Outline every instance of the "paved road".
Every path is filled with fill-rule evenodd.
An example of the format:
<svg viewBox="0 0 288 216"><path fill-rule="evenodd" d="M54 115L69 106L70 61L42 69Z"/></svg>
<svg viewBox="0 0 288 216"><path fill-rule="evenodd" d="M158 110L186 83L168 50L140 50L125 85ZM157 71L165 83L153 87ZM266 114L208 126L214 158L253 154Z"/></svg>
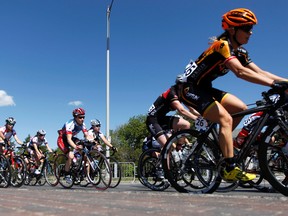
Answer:
<svg viewBox="0 0 288 216"><path fill-rule="evenodd" d="M216 193L204 195L188 194L183 194L176 192L173 188L169 188L164 192L158 192L152 191L146 188L139 183L121 183L117 188L99 191L92 187L83 188L75 186L71 189L62 189L61 186L52 187L48 186L23 186L19 188L2 188L0 195L0 215L26 216L57 215L65 216L96 215L130 216L149 215L157 216L160 215L188 215L215 216L213 215L241 216L245 215L254 216L262 216L287 215L288 207L288 198L278 193L263 193L253 189L238 189L232 192L226 193Z"/></svg>

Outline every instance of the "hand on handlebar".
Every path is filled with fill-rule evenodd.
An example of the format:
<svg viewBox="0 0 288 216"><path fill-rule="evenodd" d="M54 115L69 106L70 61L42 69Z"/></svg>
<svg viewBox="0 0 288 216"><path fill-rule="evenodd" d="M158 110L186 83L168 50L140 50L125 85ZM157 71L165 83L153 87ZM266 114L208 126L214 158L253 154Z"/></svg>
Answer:
<svg viewBox="0 0 288 216"><path fill-rule="evenodd" d="M111 147L112 151L117 152L118 152L118 149L115 147L113 146Z"/></svg>
<svg viewBox="0 0 288 216"><path fill-rule="evenodd" d="M275 80L272 85L273 90L274 89L281 90L287 90L288 88L288 81L279 81Z"/></svg>

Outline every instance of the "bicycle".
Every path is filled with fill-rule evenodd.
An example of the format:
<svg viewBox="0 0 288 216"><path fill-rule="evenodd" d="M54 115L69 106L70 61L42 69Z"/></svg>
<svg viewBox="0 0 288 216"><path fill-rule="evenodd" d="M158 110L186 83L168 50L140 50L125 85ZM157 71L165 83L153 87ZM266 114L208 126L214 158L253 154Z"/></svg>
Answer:
<svg viewBox="0 0 288 216"><path fill-rule="evenodd" d="M83 146L83 149L79 152L80 154L79 158L75 162L73 159L71 165L69 174L71 175L72 181L66 181L65 176L66 176L65 167L66 162L68 159L65 154L59 154L55 159L54 164L55 164L54 168L54 172L60 184L65 188L70 188L77 182L81 183L81 181L87 181L93 185L96 189L101 190L106 190L110 185L112 176L109 163L104 155L96 149L93 149L94 144L86 140L80 140L78 144Z"/></svg>
<svg viewBox="0 0 288 216"><path fill-rule="evenodd" d="M10 175L11 173L10 184L14 187L21 187L24 183L24 182L26 175L26 164L24 160L18 155L17 155L14 153L15 145L9 145L3 152L3 154L8 160L11 167L11 170Z"/></svg>
<svg viewBox="0 0 288 216"><path fill-rule="evenodd" d="M27 152L28 146L27 148L27 144L23 144L20 148L21 150L19 154L20 157L25 161L26 167L26 174L24 184L33 186L37 184L41 186L45 185L45 183L46 183L51 186L56 186L58 183L57 179L54 174L53 160L51 160L50 153L49 151L44 152L44 157L40 158L40 160L44 160L39 174L35 174L35 170L39 168L36 163L35 158L32 158L30 154ZM55 157L56 153L57 152L53 152L53 157Z"/></svg>
<svg viewBox="0 0 288 216"><path fill-rule="evenodd" d="M6 188L10 185L11 179L11 167L8 159L1 153L0 154L0 188Z"/></svg>
<svg viewBox="0 0 288 216"><path fill-rule="evenodd" d="M202 132L191 129L180 131L171 136L164 147L162 154L162 161L166 176L172 186L179 192L192 193L212 193L217 190L222 181L222 173L224 162L218 141L218 137L216 127L218 125L212 122L206 131ZM245 161L249 155L250 148L255 142L259 134L261 134L261 140L258 146L258 155L261 173L274 188L284 195L288 196L288 187L282 183L286 179L287 173L288 158L279 149L277 144L281 141L288 141L288 129L287 125L288 121L286 113L287 107L284 90L271 89L262 93L263 100L255 102L255 106L244 111L233 114L232 117L240 117L260 111L264 112L252 130L243 144L243 146L235 156L238 166L247 172L249 171L245 165ZM174 143L183 136L185 137L195 146L195 150L191 153L185 163L184 169L178 169L178 173L171 172L173 166L174 160L171 153L174 149ZM272 152L277 151L281 160L281 165L276 168L268 163L272 160ZM189 181L185 181L182 176L193 172L190 179L193 185L189 185ZM234 188L234 182L228 182L232 184ZM272 117L273 121L269 121Z"/></svg>

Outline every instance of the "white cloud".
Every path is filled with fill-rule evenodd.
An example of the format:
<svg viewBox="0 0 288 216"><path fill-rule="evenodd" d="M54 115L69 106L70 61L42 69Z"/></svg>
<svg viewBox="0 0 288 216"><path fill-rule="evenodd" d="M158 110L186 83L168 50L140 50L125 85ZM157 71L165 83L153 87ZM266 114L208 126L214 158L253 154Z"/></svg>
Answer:
<svg viewBox="0 0 288 216"><path fill-rule="evenodd" d="M13 100L13 97L8 95L7 94L4 90L0 90L0 106L14 106L16 105Z"/></svg>
<svg viewBox="0 0 288 216"><path fill-rule="evenodd" d="M72 101L68 103L68 105L77 106L82 105L82 102L80 101Z"/></svg>

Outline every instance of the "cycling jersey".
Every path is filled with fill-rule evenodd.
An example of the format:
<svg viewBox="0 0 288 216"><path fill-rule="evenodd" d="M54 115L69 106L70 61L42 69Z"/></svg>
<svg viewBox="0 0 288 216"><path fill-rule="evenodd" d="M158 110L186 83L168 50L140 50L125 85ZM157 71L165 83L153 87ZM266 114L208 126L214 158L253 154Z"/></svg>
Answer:
<svg viewBox="0 0 288 216"><path fill-rule="evenodd" d="M1 128L0 126L0 131L2 132L5 137L6 140L10 140L11 137L16 135L16 132L13 128L11 131L7 131L6 126L2 126ZM4 142L2 139L0 142Z"/></svg>
<svg viewBox="0 0 288 216"><path fill-rule="evenodd" d="M220 40L216 40L208 49L201 54L195 62L191 62L186 66L185 73L187 77L187 82L193 83L193 84L201 87L210 88L212 87L212 81L221 76L227 74L229 69L224 66L226 62L233 58L237 58L243 66L245 66L252 62L251 58L250 58L246 49L240 46L237 50L234 50L229 42L229 40L225 38L221 38Z"/></svg>
<svg viewBox="0 0 288 216"><path fill-rule="evenodd" d="M83 125L78 125L76 121L74 119L70 119L72 120L67 121L62 128L62 133L66 135L68 134L72 134L72 136L73 136L77 135L81 130L83 133L87 132L87 129L85 124L83 122Z"/></svg>
<svg viewBox="0 0 288 216"><path fill-rule="evenodd" d="M186 66L185 71L185 77L187 78L187 82L183 86L181 93L181 98L184 103L195 108L202 116L207 108L211 104L216 100L220 102L227 92L222 91L218 89L212 87L212 81L221 76L227 74L229 69L225 65L226 62L234 58L237 58L243 66L246 66L253 61L250 58L246 49L242 47L240 47L236 50L233 49L228 39L225 36L217 40L205 51L201 54L195 62L191 62Z"/></svg>
<svg viewBox="0 0 288 216"><path fill-rule="evenodd" d="M30 142L28 143L28 147L34 150L34 146L32 145L36 144L38 148L39 147L42 145L47 145L48 143L49 142L45 139L47 138L45 138L42 140L37 137L39 136L33 136L35 137L31 138Z"/></svg>
<svg viewBox="0 0 288 216"><path fill-rule="evenodd" d="M73 119L72 119L67 122L66 122L62 128L63 129L58 130L59 135L57 140L57 144L61 151L66 154L67 153L69 152L69 145L67 141L67 134L72 134L72 141L75 142L76 142L77 138L73 137L75 136L81 131L84 133L88 132L87 131L87 129L84 123L82 124L84 125L78 125L76 121Z"/></svg>
<svg viewBox="0 0 288 216"><path fill-rule="evenodd" d="M174 128L172 124L174 119L178 117L170 116L166 116L166 114L176 109L171 107L171 103L176 100L180 100L177 94L177 86L175 85L173 86L172 86L166 91L159 96L149 109L146 121L146 124L149 131L156 139L160 136L165 133L165 129L166 130Z"/></svg>
<svg viewBox="0 0 288 216"><path fill-rule="evenodd" d="M96 133L95 132L92 128L88 130L88 134L90 138L91 135L95 141L99 144L102 144L99 142L103 139L101 137L105 135L100 131Z"/></svg>
<svg viewBox="0 0 288 216"><path fill-rule="evenodd" d="M149 109L148 114L148 116L164 116L169 112L174 110L176 110L171 107L171 103L176 100L179 100L178 96L176 92L176 85L174 85L166 91L160 96L159 96Z"/></svg>

